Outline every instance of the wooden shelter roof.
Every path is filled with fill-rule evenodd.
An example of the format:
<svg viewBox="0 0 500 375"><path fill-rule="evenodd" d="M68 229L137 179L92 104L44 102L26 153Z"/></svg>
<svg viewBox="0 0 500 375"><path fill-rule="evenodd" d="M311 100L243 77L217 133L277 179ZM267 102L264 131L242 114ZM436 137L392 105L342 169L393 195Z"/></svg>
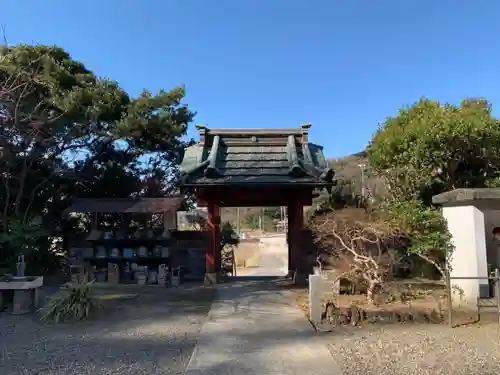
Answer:
<svg viewBox="0 0 500 375"><path fill-rule="evenodd" d="M186 149L181 166L181 185L187 187L218 185L285 185L296 184L320 186L327 186L333 183L334 172L328 166L321 146L309 142L308 135L309 123L298 128L278 129L211 129L204 126L197 126L200 136L200 142Z"/></svg>
<svg viewBox="0 0 500 375"><path fill-rule="evenodd" d="M116 198L76 199L72 205L65 210L65 214L74 213L163 213L177 210L181 207L184 197L180 196L175 196L159 198L142 198L138 199L132 198Z"/></svg>

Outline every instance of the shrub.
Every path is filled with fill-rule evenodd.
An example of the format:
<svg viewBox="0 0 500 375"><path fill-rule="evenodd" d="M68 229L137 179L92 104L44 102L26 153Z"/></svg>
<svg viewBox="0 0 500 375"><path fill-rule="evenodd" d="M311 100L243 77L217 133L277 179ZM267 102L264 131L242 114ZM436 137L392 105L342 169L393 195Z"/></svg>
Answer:
<svg viewBox="0 0 500 375"><path fill-rule="evenodd" d="M50 299L40 310L41 318L44 321L51 321L58 323L66 321L83 320L87 318L101 308L101 304L94 298L92 288L92 282L79 286L73 286L63 289L53 296Z"/></svg>
<svg viewBox="0 0 500 375"><path fill-rule="evenodd" d="M405 241L404 235L375 213L362 208L346 208L341 210L333 211L316 216L309 222L309 226L314 236L316 243L327 262L341 272L339 279L345 279L356 285L365 285L367 293L367 299L369 303L374 303L374 294L391 279L394 267L400 263L402 258L399 250Z"/></svg>

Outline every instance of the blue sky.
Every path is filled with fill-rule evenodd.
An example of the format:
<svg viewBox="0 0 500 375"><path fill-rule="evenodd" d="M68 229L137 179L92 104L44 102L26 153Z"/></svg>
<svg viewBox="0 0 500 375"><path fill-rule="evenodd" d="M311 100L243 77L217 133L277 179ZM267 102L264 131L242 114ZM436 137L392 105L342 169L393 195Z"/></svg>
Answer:
<svg viewBox="0 0 500 375"><path fill-rule="evenodd" d="M457 102L467 96L484 96L494 104L500 105L500 21L500 0L469 1L463 0L195 0L88 0L84 2L56 0L1 0L0 24L5 24L9 44L23 43L59 44L97 74L117 80L129 93L136 95L143 87L150 90L167 89L184 83L187 89L186 102L198 113L195 121L213 127L293 127L312 121L311 137L314 142L324 144L327 156L340 156L362 150L383 118L397 113L397 109L424 96L442 101ZM197 136L193 126L189 135Z"/></svg>

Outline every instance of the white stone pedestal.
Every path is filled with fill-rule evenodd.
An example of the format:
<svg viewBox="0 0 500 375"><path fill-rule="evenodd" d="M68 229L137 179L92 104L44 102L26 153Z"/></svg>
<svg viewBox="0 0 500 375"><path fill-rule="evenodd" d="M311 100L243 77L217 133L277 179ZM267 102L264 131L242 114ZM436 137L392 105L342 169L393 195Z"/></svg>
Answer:
<svg viewBox="0 0 500 375"><path fill-rule="evenodd" d="M43 277L28 277L26 278L14 278L7 281L0 281L0 301L2 300L1 291L12 290L14 294L12 314L25 314L37 309L39 306L39 293L40 289L43 285Z"/></svg>
<svg viewBox="0 0 500 375"><path fill-rule="evenodd" d="M480 298L489 297L489 288L485 230L484 215L482 211L472 205L460 206L443 207L443 215L447 222L449 231L452 237L452 242L455 248L451 257L449 260L451 268L450 272L452 291L453 308L465 308L473 310L477 310L478 300Z"/></svg>
<svg viewBox="0 0 500 375"><path fill-rule="evenodd" d="M14 292L13 305L12 314L16 315L27 314L33 310L32 297L32 290L15 290Z"/></svg>
<svg viewBox="0 0 500 375"><path fill-rule="evenodd" d="M310 320L315 323L321 322L322 309L323 285L324 281L322 276L317 274L309 275L309 310Z"/></svg>
<svg viewBox="0 0 500 375"><path fill-rule="evenodd" d="M205 273L204 284L206 286L215 285L219 283L220 281L220 275L217 273Z"/></svg>

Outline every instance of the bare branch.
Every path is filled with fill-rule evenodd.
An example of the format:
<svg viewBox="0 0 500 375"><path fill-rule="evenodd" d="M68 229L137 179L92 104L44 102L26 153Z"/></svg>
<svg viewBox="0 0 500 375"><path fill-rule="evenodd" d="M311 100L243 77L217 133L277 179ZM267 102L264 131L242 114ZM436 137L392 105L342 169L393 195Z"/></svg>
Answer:
<svg viewBox="0 0 500 375"><path fill-rule="evenodd" d="M317 242L324 251L328 252L334 267L343 271L340 277L349 280L354 283L361 281L367 286L367 299L369 303L374 303L374 295L376 288L384 285L391 277L393 268L402 258L396 254L395 238L397 234L388 224L369 212L362 209L347 208L339 211L329 213L313 219L311 226Z"/></svg>

